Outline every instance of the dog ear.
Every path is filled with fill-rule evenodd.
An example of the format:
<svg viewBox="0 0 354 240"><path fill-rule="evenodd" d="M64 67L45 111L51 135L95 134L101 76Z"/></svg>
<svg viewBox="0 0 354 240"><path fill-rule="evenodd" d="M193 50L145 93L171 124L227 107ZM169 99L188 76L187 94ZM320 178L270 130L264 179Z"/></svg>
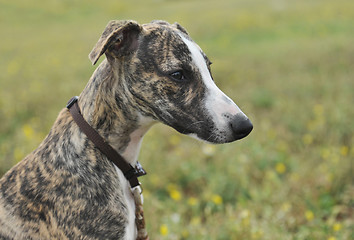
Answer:
<svg viewBox="0 0 354 240"><path fill-rule="evenodd" d="M90 60L94 66L102 54L106 53L108 60L111 58L123 56L128 54L132 52L138 48L138 36L142 29L142 28L137 22L133 21L120 21L114 20L109 22L97 43L89 55Z"/></svg>
<svg viewBox="0 0 354 240"><path fill-rule="evenodd" d="M174 27L188 36L189 36L189 35L185 28L180 25L179 23L175 22L172 26Z"/></svg>

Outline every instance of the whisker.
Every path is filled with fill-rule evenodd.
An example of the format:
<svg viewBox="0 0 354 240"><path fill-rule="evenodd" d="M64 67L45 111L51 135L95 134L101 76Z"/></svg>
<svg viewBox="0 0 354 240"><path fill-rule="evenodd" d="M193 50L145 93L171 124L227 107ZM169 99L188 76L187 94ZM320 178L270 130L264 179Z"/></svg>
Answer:
<svg viewBox="0 0 354 240"><path fill-rule="evenodd" d="M204 121L196 121L198 122L191 123L187 128L191 127L192 126L197 124L204 123Z"/></svg>

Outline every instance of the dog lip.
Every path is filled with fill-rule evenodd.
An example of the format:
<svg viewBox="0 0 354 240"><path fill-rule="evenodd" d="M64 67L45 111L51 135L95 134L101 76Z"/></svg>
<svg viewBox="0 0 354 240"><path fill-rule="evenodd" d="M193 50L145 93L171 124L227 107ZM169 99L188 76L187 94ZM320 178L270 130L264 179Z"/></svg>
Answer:
<svg viewBox="0 0 354 240"><path fill-rule="evenodd" d="M249 133L238 134L234 134L234 136L235 140L239 140L243 138L244 138L249 135L251 131L247 132Z"/></svg>

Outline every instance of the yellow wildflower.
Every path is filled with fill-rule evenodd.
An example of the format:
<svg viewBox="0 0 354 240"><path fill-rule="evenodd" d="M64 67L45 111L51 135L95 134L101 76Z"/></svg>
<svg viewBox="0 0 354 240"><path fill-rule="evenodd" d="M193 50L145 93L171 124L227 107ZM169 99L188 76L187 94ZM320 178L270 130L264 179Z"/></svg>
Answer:
<svg viewBox="0 0 354 240"><path fill-rule="evenodd" d="M336 238L332 236L327 239L328 240L336 240Z"/></svg>
<svg viewBox="0 0 354 240"><path fill-rule="evenodd" d="M312 221L314 218L314 214L311 210L307 210L305 213L305 216L308 221Z"/></svg>
<svg viewBox="0 0 354 240"><path fill-rule="evenodd" d="M221 196L217 194L213 194L215 195L212 195L212 199L213 203L217 205L221 205L223 202L223 200Z"/></svg>
<svg viewBox="0 0 354 240"><path fill-rule="evenodd" d="M201 219L198 217L193 217L191 220L191 224L194 225L199 225L201 223Z"/></svg>
<svg viewBox="0 0 354 240"><path fill-rule="evenodd" d="M22 129L24 134L27 139L32 139L34 135L34 131L32 127L28 124L24 124L26 125L23 125Z"/></svg>
<svg viewBox="0 0 354 240"><path fill-rule="evenodd" d="M160 226L160 234L163 236L167 236L169 231L167 226L168 225L164 224Z"/></svg>
<svg viewBox="0 0 354 240"><path fill-rule="evenodd" d="M197 205L198 201L197 198L193 197L190 197L188 200L188 205L193 206Z"/></svg>
<svg viewBox="0 0 354 240"><path fill-rule="evenodd" d="M174 189L173 189L169 191L169 194L172 199L176 201L179 201L181 198L181 194L178 190Z"/></svg>
<svg viewBox="0 0 354 240"><path fill-rule="evenodd" d="M333 226L333 230L336 231L340 231L342 229L342 225L339 223L335 223Z"/></svg>
<svg viewBox="0 0 354 240"><path fill-rule="evenodd" d="M281 174L285 173L286 169L286 166L282 163L277 163L275 167L276 173L277 171L280 175Z"/></svg>

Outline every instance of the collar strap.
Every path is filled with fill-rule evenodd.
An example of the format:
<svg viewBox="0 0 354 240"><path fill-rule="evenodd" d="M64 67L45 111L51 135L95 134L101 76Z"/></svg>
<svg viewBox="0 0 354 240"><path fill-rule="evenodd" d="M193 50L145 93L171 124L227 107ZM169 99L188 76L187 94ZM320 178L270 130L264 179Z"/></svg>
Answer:
<svg viewBox="0 0 354 240"><path fill-rule="evenodd" d="M96 130L91 127L83 117L81 114L78 104L77 105L78 97L76 96L71 98L66 106L69 110L74 120L81 130L107 158L115 164L123 173L125 177L129 182L132 188L133 188L141 184L140 183L137 178L146 174L145 170L142 167L138 161L135 168L125 161L125 159L107 143L105 141L99 134Z"/></svg>

